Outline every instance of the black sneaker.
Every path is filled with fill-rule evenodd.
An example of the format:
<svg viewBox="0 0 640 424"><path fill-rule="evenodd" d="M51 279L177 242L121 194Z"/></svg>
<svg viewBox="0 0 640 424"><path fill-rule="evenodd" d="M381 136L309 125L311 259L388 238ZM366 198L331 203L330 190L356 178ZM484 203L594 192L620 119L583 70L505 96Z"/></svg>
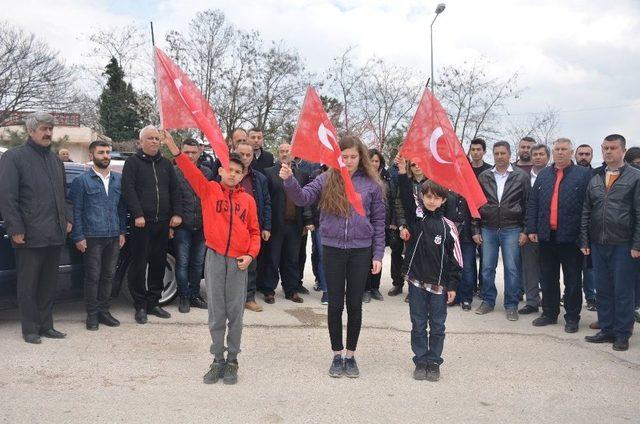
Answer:
<svg viewBox="0 0 640 424"><path fill-rule="evenodd" d="M321 304L324 305L328 305L328 294L327 292L323 292L321 300Z"/></svg>
<svg viewBox="0 0 640 424"><path fill-rule="evenodd" d="M466 311L470 311L471 309L471 303L469 302L462 302L461 305L462 310Z"/></svg>
<svg viewBox="0 0 640 424"><path fill-rule="evenodd" d="M208 308L207 303L201 296L195 296L190 299L190 306L195 308L202 309L206 309Z"/></svg>
<svg viewBox="0 0 640 424"><path fill-rule="evenodd" d="M433 382L438 381L440 377L440 373L439 366L438 364L428 364L426 368L426 379Z"/></svg>
<svg viewBox="0 0 640 424"><path fill-rule="evenodd" d="M336 354L333 359L329 370L329 374L331 377L338 378L342 377L342 376L344 372L344 361L341 355L340 354Z"/></svg>
<svg viewBox="0 0 640 424"><path fill-rule="evenodd" d="M426 380L427 378L427 369L426 365L422 364L417 364L413 373L413 378L416 380Z"/></svg>
<svg viewBox="0 0 640 424"><path fill-rule="evenodd" d="M321 289L318 281L316 280L313 287L313 290L317 292L317 291L321 291Z"/></svg>
<svg viewBox="0 0 640 424"><path fill-rule="evenodd" d="M524 307L518 310L518 313L522 315L532 314L533 313L537 313L539 310L540 309L531 305L525 305Z"/></svg>
<svg viewBox="0 0 640 424"><path fill-rule="evenodd" d="M557 318L551 318L544 315L541 315L541 316L532 321L532 325L538 327L546 326L548 325L557 324Z"/></svg>
<svg viewBox="0 0 640 424"><path fill-rule="evenodd" d="M347 377L352 378L358 378L359 376L359 369L356 362L355 357L345 357L344 362L344 373Z"/></svg>
<svg viewBox="0 0 640 424"><path fill-rule="evenodd" d="M378 301L382 301L384 300L383 296L379 290L377 289L373 289L375 290L371 290L370 295L371 293L371 298Z"/></svg>
<svg viewBox="0 0 640 424"><path fill-rule="evenodd" d="M586 309L590 311L597 311L596 302L593 300L587 300L587 302Z"/></svg>
<svg viewBox="0 0 640 424"><path fill-rule="evenodd" d="M135 321L139 324L146 324L147 322L147 314L146 310L141 308L141 309L136 310L135 315Z"/></svg>
<svg viewBox="0 0 640 424"><path fill-rule="evenodd" d="M578 321L566 321L564 331L567 333L574 333L578 332L579 325Z"/></svg>
<svg viewBox="0 0 640 424"><path fill-rule="evenodd" d="M185 296L180 296L179 301L179 307L178 309L180 313L189 313L190 311L190 299Z"/></svg>
<svg viewBox="0 0 640 424"><path fill-rule="evenodd" d="M366 290L363 295L363 303L369 303L371 300L371 292L367 290Z"/></svg>
<svg viewBox="0 0 640 424"><path fill-rule="evenodd" d="M203 377L203 384L214 384L220 379L224 378L224 372L226 364L226 361L214 361L210 366L209 370Z"/></svg>
<svg viewBox="0 0 640 424"><path fill-rule="evenodd" d="M396 296L402 293L403 291L403 287L401 286L394 286L393 288L388 291L388 295L391 296Z"/></svg>
<svg viewBox="0 0 640 424"><path fill-rule="evenodd" d="M232 360L226 362L224 369L223 378L223 383L227 385L232 385L237 383L238 373L238 364L237 360Z"/></svg>
<svg viewBox="0 0 640 424"><path fill-rule="evenodd" d="M297 293L306 295L310 294L309 290L306 288L301 284L300 284L298 288L296 290Z"/></svg>
<svg viewBox="0 0 640 424"><path fill-rule="evenodd" d="M147 313L155 316L160 318L167 319L171 317L171 314L159 306L155 306L154 308L147 312Z"/></svg>

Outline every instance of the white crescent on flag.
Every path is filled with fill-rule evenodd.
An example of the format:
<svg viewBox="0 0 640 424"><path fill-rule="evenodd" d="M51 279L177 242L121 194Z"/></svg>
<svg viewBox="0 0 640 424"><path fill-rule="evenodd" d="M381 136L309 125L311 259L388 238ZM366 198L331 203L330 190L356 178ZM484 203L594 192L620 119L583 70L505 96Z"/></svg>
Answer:
<svg viewBox="0 0 640 424"><path fill-rule="evenodd" d="M437 148L437 143L440 138L443 134L443 131L441 127L437 127L431 135L430 140L429 146L431 153L436 161L443 164L452 163L451 161L447 161L442 158L439 154Z"/></svg>

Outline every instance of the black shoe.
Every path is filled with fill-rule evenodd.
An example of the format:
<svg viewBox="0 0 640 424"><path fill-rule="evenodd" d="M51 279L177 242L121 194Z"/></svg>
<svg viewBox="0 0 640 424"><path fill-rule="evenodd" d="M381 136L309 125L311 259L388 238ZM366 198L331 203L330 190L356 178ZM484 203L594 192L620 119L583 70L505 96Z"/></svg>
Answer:
<svg viewBox="0 0 640 424"><path fill-rule="evenodd" d="M224 369L223 378L223 383L227 385L232 385L237 383L238 373L238 364L237 360L232 360L226 362Z"/></svg>
<svg viewBox="0 0 640 424"><path fill-rule="evenodd" d="M564 330L566 333L574 333L578 332L579 325L578 321L566 321L565 325Z"/></svg>
<svg viewBox="0 0 640 424"><path fill-rule="evenodd" d="M52 328L47 330L43 331L40 332L40 336L53 339L62 339L66 337L66 334L58 331Z"/></svg>
<svg viewBox="0 0 640 424"><path fill-rule="evenodd" d="M302 297L298 296L300 295L296 292L293 293L288 295L285 295L285 299L292 301L296 303L303 303L304 301L304 299Z"/></svg>
<svg viewBox="0 0 640 424"><path fill-rule="evenodd" d="M627 351L629 348L629 343L628 339L616 337L614 342L613 345L613 350L618 351Z"/></svg>
<svg viewBox="0 0 640 424"><path fill-rule="evenodd" d="M462 310L466 311L470 311L471 309L471 303L469 302L462 302L461 305Z"/></svg>
<svg viewBox="0 0 640 424"><path fill-rule="evenodd" d="M178 309L180 313L189 313L190 311L190 301L188 297L184 296L180 296L179 299L179 305Z"/></svg>
<svg viewBox="0 0 640 424"><path fill-rule="evenodd" d="M120 325L120 323L111 313L107 311L108 312L103 312L98 314L98 319L100 323L110 327L116 327Z"/></svg>
<svg viewBox="0 0 640 424"><path fill-rule="evenodd" d="M355 357L345 357L344 362L344 375L350 378L358 378L360 374L359 369L356 362Z"/></svg>
<svg viewBox="0 0 640 424"><path fill-rule="evenodd" d="M146 324L147 322L147 313L145 309L137 309L135 313L135 321L139 324Z"/></svg>
<svg viewBox="0 0 640 424"><path fill-rule="evenodd" d="M87 315L86 322L86 329L90 331L97 331L99 328L98 314L92 314L91 315Z"/></svg>
<svg viewBox="0 0 640 424"><path fill-rule="evenodd" d="M518 310L518 313L522 315L532 314L533 313L537 313L539 310L539 308L531 306L532 305L527 305L522 308Z"/></svg>
<svg viewBox="0 0 640 424"><path fill-rule="evenodd" d="M370 290L371 298L378 301L382 301L384 300L383 296L379 290L378 289Z"/></svg>
<svg viewBox="0 0 640 424"><path fill-rule="evenodd" d="M208 307L207 302L200 296L195 296L190 299L190 306L195 308L202 309L207 309Z"/></svg>
<svg viewBox="0 0 640 424"><path fill-rule="evenodd" d="M159 306L156 306L150 311L148 313L155 316L160 318L167 319L171 317L171 314Z"/></svg>
<svg viewBox="0 0 640 424"><path fill-rule="evenodd" d="M306 295L310 294L309 290L306 288L301 284L297 289L296 288L297 293Z"/></svg>
<svg viewBox="0 0 640 424"><path fill-rule="evenodd" d="M586 309L590 311L597 311L596 303L595 300L587 300L587 302Z"/></svg>
<svg viewBox="0 0 640 424"><path fill-rule="evenodd" d="M321 289L319 285L319 282L316 280L313 287L313 290L317 292L320 291L321 291Z"/></svg>
<svg viewBox="0 0 640 424"><path fill-rule="evenodd" d="M23 338L25 342L32 344L41 344L41 338L39 335L35 334L23 334Z"/></svg>
<svg viewBox="0 0 640 424"><path fill-rule="evenodd" d="M275 302L275 298L274 294L266 294L265 293L264 298L265 303L270 304L274 304Z"/></svg>
<svg viewBox="0 0 640 424"><path fill-rule="evenodd" d="M538 327L546 326L548 325L557 324L557 318L550 318L544 315L541 315L541 316L532 321L532 325Z"/></svg>
<svg viewBox="0 0 640 424"><path fill-rule="evenodd" d="M336 354L333 359L329 370L329 374L331 377L338 378L342 377L344 373L344 361L341 355L340 354Z"/></svg>
<svg viewBox="0 0 640 424"><path fill-rule="evenodd" d="M393 286L393 288L388 291L388 295L391 296L396 296L402 293L403 291L403 287L401 286Z"/></svg>
<svg viewBox="0 0 640 424"><path fill-rule="evenodd" d="M427 370L426 365L422 364L417 364L415 367L413 374L413 378L416 380L426 380L427 378Z"/></svg>
<svg viewBox="0 0 640 424"><path fill-rule="evenodd" d="M426 370L426 379L433 382L438 381L440 377L440 373L439 366L438 364L428 364Z"/></svg>
<svg viewBox="0 0 640 424"><path fill-rule="evenodd" d="M219 362L215 361L210 365L210 368L207 373L203 377L203 384L214 384L220 379L224 378L224 372L226 364L226 361Z"/></svg>
<svg viewBox="0 0 640 424"><path fill-rule="evenodd" d="M612 335L607 334L601 331L600 331L594 335L590 336L585 336L585 341L591 343L614 343L617 339Z"/></svg>
<svg viewBox="0 0 640 424"><path fill-rule="evenodd" d="M369 303L371 300L371 292L367 290L366 290L363 295L363 303Z"/></svg>

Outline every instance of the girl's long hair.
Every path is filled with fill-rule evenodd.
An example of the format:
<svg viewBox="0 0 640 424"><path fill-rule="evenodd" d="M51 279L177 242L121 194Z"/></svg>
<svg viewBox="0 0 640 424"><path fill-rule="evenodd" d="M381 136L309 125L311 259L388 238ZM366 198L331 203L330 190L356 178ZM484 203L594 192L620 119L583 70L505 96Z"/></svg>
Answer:
<svg viewBox="0 0 640 424"><path fill-rule="evenodd" d="M346 195L344 182L339 171L332 168L327 171L328 175L320 199L319 208L325 212L344 217L349 217L351 213L351 205ZM369 158L367 149L363 143L357 137L348 135L340 139L339 146L341 151L351 148L355 148L359 155L359 159L358 170L362 171L367 177L377 183L382 189L382 184L378 172L374 170Z"/></svg>

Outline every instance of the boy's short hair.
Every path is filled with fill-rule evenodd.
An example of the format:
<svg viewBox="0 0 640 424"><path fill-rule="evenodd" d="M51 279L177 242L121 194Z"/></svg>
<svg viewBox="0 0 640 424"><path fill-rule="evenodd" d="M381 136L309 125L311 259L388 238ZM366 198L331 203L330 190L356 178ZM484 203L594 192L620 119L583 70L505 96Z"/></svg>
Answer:
<svg viewBox="0 0 640 424"><path fill-rule="evenodd" d="M429 193L441 198L445 199L447 198L448 190L444 187L438 184L432 180L429 179L422 183L421 188L421 193L423 196Z"/></svg>
<svg viewBox="0 0 640 424"><path fill-rule="evenodd" d="M185 145L191 146L194 147L199 147L198 141L192 138L187 138L182 142L181 147Z"/></svg>
<svg viewBox="0 0 640 424"><path fill-rule="evenodd" d="M235 163L239 165L244 172L245 168L245 167L243 163L239 154L234 152L231 152L229 156L229 160L230 164L231 162Z"/></svg>
<svg viewBox="0 0 640 424"><path fill-rule="evenodd" d="M472 140L471 139L470 145L479 145L483 148L481 149L486 152L486 148L487 148L485 140L481 138L476 138Z"/></svg>

